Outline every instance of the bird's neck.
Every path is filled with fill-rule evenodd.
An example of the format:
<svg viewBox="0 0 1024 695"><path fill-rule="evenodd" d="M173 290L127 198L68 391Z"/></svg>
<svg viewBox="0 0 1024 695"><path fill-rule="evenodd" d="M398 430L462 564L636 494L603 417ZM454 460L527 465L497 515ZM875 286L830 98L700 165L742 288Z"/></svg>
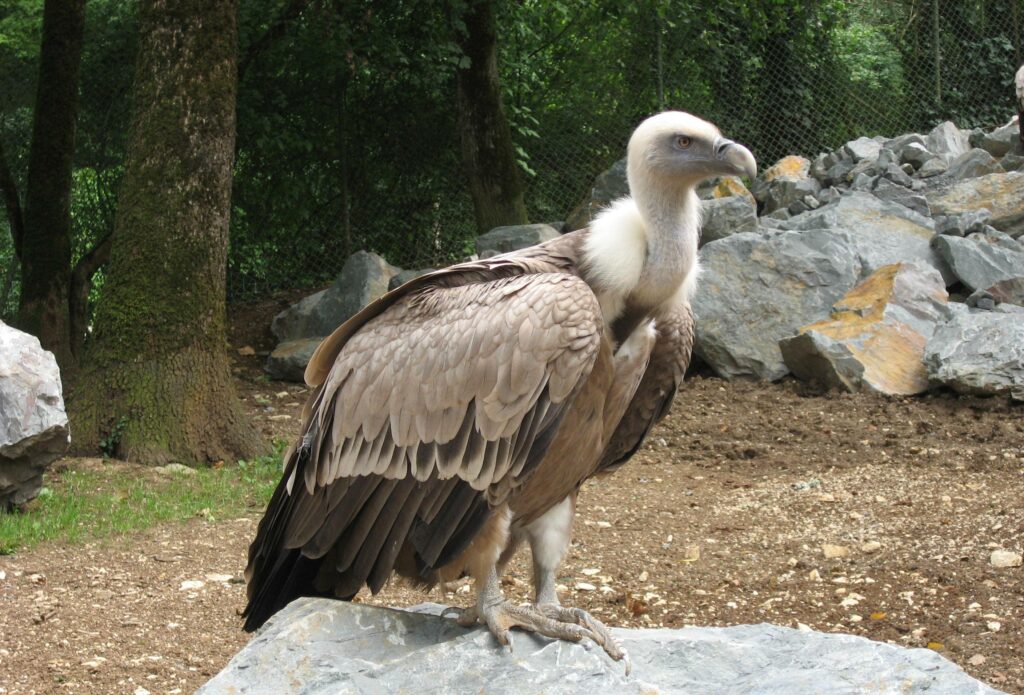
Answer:
<svg viewBox="0 0 1024 695"><path fill-rule="evenodd" d="M700 201L693 187L662 188L646 186L634 198L646 230L647 251L643 271L636 292L637 298L652 305L661 303L676 294L696 264L700 227Z"/></svg>

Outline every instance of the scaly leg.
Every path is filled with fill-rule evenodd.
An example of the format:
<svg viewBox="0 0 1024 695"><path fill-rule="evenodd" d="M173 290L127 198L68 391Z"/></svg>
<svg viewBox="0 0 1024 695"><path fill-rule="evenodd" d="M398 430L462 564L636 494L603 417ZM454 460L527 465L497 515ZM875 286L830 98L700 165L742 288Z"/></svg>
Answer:
<svg viewBox="0 0 1024 695"><path fill-rule="evenodd" d="M551 638L577 642L586 637L596 637L587 628L575 622L560 622L541 613L532 606L518 606L505 599L500 588L496 570L492 566L482 587L478 588L476 605L466 609L451 607L442 612L442 616L454 614L458 623L467 628L480 622L485 624L489 630L502 645L511 647L509 631L511 627L518 627Z"/></svg>
<svg viewBox="0 0 1024 695"><path fill-rule="evenodd" d="M556 590L556 573L563 560L569 545L576 498L575 492L523 529L530 544L533 562L535 597L535 610L546 617L564 624L576 624L586 629L590 637L606 651L611 658L624 661L627 675L632 667L627 653L613 636L606 626L583 609L561 607Z"/></svg>

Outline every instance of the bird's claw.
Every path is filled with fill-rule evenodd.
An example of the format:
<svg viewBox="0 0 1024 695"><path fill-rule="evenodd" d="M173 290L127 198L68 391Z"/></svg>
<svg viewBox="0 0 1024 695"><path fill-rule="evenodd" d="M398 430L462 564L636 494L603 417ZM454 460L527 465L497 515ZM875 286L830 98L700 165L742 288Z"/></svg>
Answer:
<svg viewBox="0 0 1024 695"><path fill-rule="evenodd" d="M573 642L578 642L585 638L590 638L597 644L614 660L624 662L626 676L631 672L631 662L627 653L604 625L584 610L575 608L564 608L555 604L517 605L507 600L503 600L494 604L482 607L461 608L449 607L442 612L442 617L453 616L462 627L469 627L479 622L485 624L498 641L511 649L510 628L515 627L546 637Z"/></svg>
<svg viewBox="0 0 1024 695"><path fill-rule="evenodd" d="M556 604L536 604L536 610L545 616L561 623L569 623L581 626L588 632L588 636L596 643L614 660L623 662L625 669L625 675L629 675L631 671L631 661L627 652L613 636L606 626L583 609L571 607L567 608Z"/></svg>

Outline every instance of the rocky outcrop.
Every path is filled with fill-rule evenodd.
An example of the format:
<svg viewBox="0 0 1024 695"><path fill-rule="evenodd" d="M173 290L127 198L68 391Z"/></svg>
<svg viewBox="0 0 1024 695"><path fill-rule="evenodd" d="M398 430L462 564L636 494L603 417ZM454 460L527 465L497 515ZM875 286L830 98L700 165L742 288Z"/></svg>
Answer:
<svg viewBox="0 0 1024 695"><path fill-rule="evenodd" d="M907 395L921 393L929 388L929 378L923 362L925 346L939 324L952 317L943 280L936 270L928 266L903 263L880 268L836 303L829 318L802 327L797 335L780 341L780 348L786 364L797 378L816 381L828 387L856 391L864 389L891 395Z"/></svg>
<svg viewBox="0 0 1024 695"><path fill-rule="evenodd" d="M1004 312L995 311L963 310L950 321L938 327L927 345L924 362L933 384L945 386L960 393L979 395L1001 395L1024 401L1024 308L1006 305L1010 309Z"/></svg>
<svg viewBox="0 0 1024 695"><path fill-rule="evenodd" d="M442 607L429 603L405 611L319 599L299 599L280 612L220 673L197 691L197 695L303 693L307 695L422 692L527 695L546 693L838 693L871 692L913 695L998 694L932 650L905 648L852 635L801 630L764 624L716 628L612 630L633 659L631 676L593 644L554 641L517 631L513 633L514 652L499 646L485 627L465 628L437 615Z"/></svg>
<svg viewBox="0 0 1024 695"><path fill-rule="evenodd" d="M317 347L322 341L323 337L312 337L285 341L278 344L268 357L264 367L266 374L273 379L303 383L305 369Z"/></svg>
<svg viewBox="0 0 1024 695"><path fill-rule="evenodd" d="M556 238L561 234L554 227L544 224L519 225L498 227L477 238L475 242L476 251L480 259L525 248Z"/></svg>
<svg viewBox="0 0 1024 695"><path fill-rule="evenodd" d="M944 187L929 191L926 195L933 213L937 215L947 215L982 209L987 209L991 214L990 225L1015 237L1024 233L1024 191L1024 171L1011 173L997 173L952 183Z"/></svg>
<svg viewBox="0 0 1024 695"><path fill-rule="evenodd" d="M748 232L756 232L758 228L758 222L756 208L749 197L739 195L712 198L702 201L703 221L701 237L701 245L734 234Z"/></svg>
<svg viewBox="0 0 1024 695"><path fill-rule="evenodd" d="M829 230L773 231L762 234L737 234L705 245L700 252L702 276L694 302L694 310L697 316L695 352L723 378L745 376L775 381L789 373L778 345L779 340L792 335L801 327L818 319L856 283L861 268L849 233Z"/></svg>
<svg viewBox="0 0 1024 695"><path fill-rule="evenodd" d="M854 191L842 196L833 203L795 217L781 224L780 228L795 230L830 229L849 233L857 252L861 266L861 274L865 276L886 265L908 261L922 262L938 269L948 280L952 280L949 270L930 244L936 232L933 220L899 204L881 200L867 192Z"/></svg>
<svg viewBox="0 0 1024 695"><path fill-rule="evenodd" d="M391 279L401 272L375 253L360 251L349 257L335 282L329 287L304 298L274 317L270 329L280 342L264 367L272 378L301 381L305 363L300 363L304 357L307 361L312 352L308 345L317 343L368 304L388 292Z"/></svg>
<svg viewBox="0 0 1024 695"><path fill-rule="evenodd" d="M37 338L0 322L0 511L10 510L35 498L42 487L43 471L67 450L70 440L68 420L64 406L60 373L53 353L43 350Z"/></svg>
<svg viewBox="0 0 1024 695"><path fill-rule="evenodd" d="M349 257L336 280L329 288L306 297L273 318L271 329L280 342L303 338L322 337L327 335L369 303L387 292L390 279L400 271L375 253L360 250Z"/></svg>
<svg viewBox="0 0 1024 695"><path fill-rule="evenodd" d="M953 236L941 236L936 238L934 242L935 247L959 280L971 290L986 289L1000 282L1017 278L1024 278L1024 245L1003 234L994 231L989 233L976 233L964 238Z"/></svg>
<svg viewBox="0 0 1024 695"><path fill-rule="evenodd" d="M593 186L588 197L574 208L567 217L565 225L566 230L570 231L586 227L597 214L615 200L629 194L626 171L627 161L624 156L596 178Z"/></svg>

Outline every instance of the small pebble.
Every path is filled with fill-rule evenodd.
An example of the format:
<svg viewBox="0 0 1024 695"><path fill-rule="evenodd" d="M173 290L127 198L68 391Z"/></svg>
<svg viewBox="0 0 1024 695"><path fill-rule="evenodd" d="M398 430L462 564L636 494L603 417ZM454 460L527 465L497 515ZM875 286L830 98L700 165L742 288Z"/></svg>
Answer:
<svg viewBox="0 0 1024 695"><path fill-rule="evenodd" d="M999 549L992 552L990 558L990 564L995 567L1000 568L1018 567L1022 565L1022 555L1008 550Z"/></svg>

